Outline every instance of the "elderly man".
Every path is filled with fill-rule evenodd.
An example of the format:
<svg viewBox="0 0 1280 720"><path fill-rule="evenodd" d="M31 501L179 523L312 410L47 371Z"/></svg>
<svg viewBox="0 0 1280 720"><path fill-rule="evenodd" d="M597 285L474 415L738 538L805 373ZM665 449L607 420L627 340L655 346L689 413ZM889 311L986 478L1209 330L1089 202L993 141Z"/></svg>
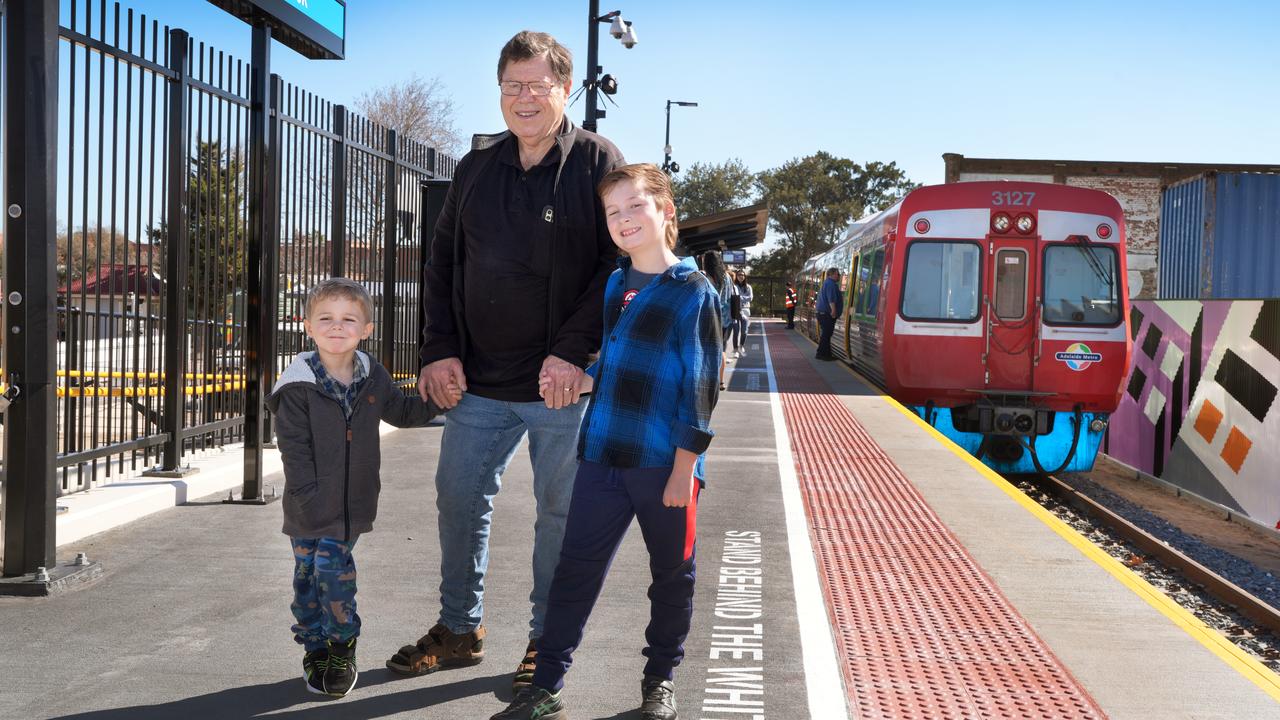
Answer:
<svg viewBox="0 0 1280 720"><path fill-rule="evenodd" d="M418 391L448 411L435 479L441 552L441 608L437 623L413 645L404 646L386 664L402 675L421 675L443 668L475 664L483 658L483 595L493 503L504 472L521 439L528 433L537 516L533 536L533 578L530 641L513 683L517 689L531 679L550 586L561 545L576 466L578 430L587 402L579 402L577 384L601 340L604 284L617 258L595 190L601 178L624 161L618 149L603 137L576 127L564 115L572 83L572 59L569 51L548 34L525 31L514 36L501 51L497 69L501 108L508 132L474 138L472 151L459 162L436 227L426 271L425 326ZM545 398L539 393L540 375L552 381ZM451 385L465 391L456 405L450 401Z"/></svg>

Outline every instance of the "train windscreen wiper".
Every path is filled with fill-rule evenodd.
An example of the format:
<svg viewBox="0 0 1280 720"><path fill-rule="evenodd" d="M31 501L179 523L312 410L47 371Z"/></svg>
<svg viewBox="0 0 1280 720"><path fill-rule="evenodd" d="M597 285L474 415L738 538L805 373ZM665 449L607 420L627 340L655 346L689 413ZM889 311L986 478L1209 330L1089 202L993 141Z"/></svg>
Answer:
<svg viewBox="0 0 1280 720"><path fill-rule="evenodd" d="M1109 290L1113 288L1114 280L1113 276L1108 272L1094 251L1087 235L1073 235L1069 239L1075 241L1082 254L1084 254L1087 261L1096 276Z"/></svg>

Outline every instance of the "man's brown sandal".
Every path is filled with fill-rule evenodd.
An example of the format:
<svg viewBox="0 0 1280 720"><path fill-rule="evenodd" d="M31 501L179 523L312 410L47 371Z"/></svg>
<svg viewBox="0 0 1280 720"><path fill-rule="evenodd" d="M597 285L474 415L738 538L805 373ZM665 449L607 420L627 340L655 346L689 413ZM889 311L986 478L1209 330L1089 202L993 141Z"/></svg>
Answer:
<svg viewBox="0 0 1280 720"><path fill-rule="evenodd" d="M537 651L536 646L536 640L531 640L528 645L523 659L517 667L512 686L514 692L518 692L522 688L532 684L533 677L536 666Z"/></svg>
<svg viewBox="0 0 1280 720"><path fill-rule="evenodd" d="M471 633L455 634L441 624L437 624L414 644L401 647L385 664L389 669L403 676L418 676L446 668L474 665L484 660L483 641L486 633L483 626L479 626Z"/></svg>

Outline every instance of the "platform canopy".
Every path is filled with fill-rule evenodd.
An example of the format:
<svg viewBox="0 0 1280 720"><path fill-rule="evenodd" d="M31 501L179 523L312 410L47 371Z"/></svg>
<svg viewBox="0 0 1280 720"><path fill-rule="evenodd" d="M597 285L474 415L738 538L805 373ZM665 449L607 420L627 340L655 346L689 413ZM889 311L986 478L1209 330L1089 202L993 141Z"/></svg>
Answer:
<svg viewBox="0 0 1280 720"><path fill-rule="evenodd" d="M762 242L767 228L768 215L766 203L762 202L750 206L681 221L679 225L679 245L684 253L695 255L711 250L728 250L749 248Z"/></svg>

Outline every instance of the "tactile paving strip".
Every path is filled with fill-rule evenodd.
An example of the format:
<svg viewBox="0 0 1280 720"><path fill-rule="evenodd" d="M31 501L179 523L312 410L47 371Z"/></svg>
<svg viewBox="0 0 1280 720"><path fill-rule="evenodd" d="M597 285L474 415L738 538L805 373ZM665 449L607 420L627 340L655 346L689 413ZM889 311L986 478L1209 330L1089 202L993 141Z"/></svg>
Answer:
<svg viewBox="0 0 1280 720"><path fill-rule="evenodd" d="M906 476L869 436L779 328L769 327L770 349L812 539L817 557L853 718L1106 718L1102 711L1038 637L925 502Z"/></svg>

